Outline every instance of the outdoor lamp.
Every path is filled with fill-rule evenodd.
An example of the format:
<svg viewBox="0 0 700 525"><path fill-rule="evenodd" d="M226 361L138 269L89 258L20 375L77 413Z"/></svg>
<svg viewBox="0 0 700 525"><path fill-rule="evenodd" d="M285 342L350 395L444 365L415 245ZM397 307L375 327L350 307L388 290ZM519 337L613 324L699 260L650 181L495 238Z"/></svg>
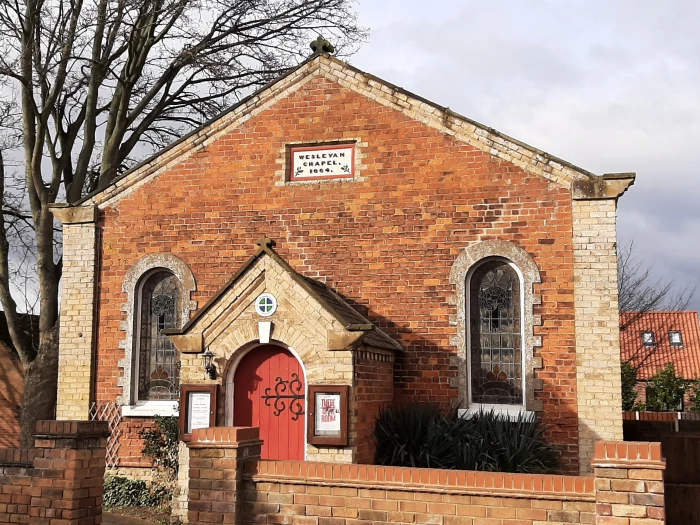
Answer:
<svg viewBox="0 0 700 525"><path fill-rule="evenodd" d="M201 356L203 360L204 364L204 368L210 379L216 379L216 367L213 362L214 355L208 347L205 352Z"/></svg>

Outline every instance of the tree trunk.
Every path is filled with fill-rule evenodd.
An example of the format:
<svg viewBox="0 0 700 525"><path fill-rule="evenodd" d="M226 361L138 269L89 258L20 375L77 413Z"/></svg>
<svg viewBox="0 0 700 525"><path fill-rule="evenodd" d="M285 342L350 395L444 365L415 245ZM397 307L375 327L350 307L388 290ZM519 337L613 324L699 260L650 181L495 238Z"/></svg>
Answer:
<svg viewBox="0 0 700 525"><path fill-rule="evenodd" d="M57 381L59 342L59 325L58 320L52 328L42 333L39 350L37 356L25 370L24 391L21 413L21 430L20 447L25 448L34 448L34 435L37 421L55 419L55 410L57 394Z"/></svg>

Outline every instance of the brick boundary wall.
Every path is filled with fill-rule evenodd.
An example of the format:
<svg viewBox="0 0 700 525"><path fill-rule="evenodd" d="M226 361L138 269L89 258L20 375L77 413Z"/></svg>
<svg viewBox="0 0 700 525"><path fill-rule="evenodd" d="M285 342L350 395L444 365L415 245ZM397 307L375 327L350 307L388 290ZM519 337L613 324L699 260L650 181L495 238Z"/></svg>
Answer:
<svg viewBox="0 0 700 525"><path fill-rule="evenodd" d="M0 449L0 525L20 523L34 525L97 525L101 523L106 444L109 433L107 422L61 421L38 421L34 449Z"/></svg>
<svg viewBox="0 0 700 525"><path fill-rule="evenodd" d="M665 523L664 492L664 474L665 464L662 458L660 443L632 442L597 442L595 450L595 458L593 462L596 491L596 512L598 525L659 525Z"/></svg>
<svg viewBox="0 0 700 525"><path fill-rule="evenodd" d="M569 525L584 524L607 525L660 525L665 524L663 474L665 465L659 444L610 441L595 444L594 476L514 474L288 461L260 460L257 428L220 428L197 431L190 442L189 521L190 525L267 523L281 525L371 525L378 523L445 525Z"/></svg>
<svg viewBox="0 0 700 525"><path fill-rule="evenodd" d="M635 411L627 411L623 413L623 420L626 421L634 420L645 421L657 421L670 422L678 420L700 421L700 413L692 412L649 412L643 411L639 412Z"/></svg>
<svg viewBox="0 0 700 525"><path fill-rule="evenodd" d="M240 514L242 499L242 477L246 461L260 459L262 442L259 438L259 428L231 427L216 427L212 428L194 430L187 446L189 450L189 482L187 519L190 524L207 523L237 523L236 519Z"/></svg>

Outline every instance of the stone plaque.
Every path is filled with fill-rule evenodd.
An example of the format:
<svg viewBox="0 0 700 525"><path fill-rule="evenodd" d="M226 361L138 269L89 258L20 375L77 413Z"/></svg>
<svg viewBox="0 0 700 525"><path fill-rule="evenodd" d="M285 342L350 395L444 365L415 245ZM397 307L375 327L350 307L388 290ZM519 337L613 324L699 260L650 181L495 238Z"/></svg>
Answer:
<svg viewBox="0 0 700 525"><path fill-rule="evenodd" d="M291 159L290 180L294 181L342 178L352 178L354 174L354 144L331 145L310 147L291 147Z"/></svg>

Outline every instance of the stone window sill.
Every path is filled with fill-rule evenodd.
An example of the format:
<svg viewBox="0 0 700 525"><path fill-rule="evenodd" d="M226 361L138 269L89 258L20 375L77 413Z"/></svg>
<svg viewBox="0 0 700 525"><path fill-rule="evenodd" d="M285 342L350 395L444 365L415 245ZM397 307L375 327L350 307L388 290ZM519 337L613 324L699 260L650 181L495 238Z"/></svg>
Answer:
<svg viewBox="0 0 700 525"><path fill-rule="evenodd" d="M508 405L486 404L472 404L466 409L459 409L458 412L459 417L469 418L481 412L493 412L498 415L504 415L510 420L515 421L522 415L529 419L535 419L535 411L527 411L523 405Z"/></svg>
<svg viewBox="0 0 700 525"><path fill-rule="evenodd" d="M122 417L143 417L166 416L178 416L178 401L145 401L143 402L138 402L134 405L122 407Z"/></svg>

